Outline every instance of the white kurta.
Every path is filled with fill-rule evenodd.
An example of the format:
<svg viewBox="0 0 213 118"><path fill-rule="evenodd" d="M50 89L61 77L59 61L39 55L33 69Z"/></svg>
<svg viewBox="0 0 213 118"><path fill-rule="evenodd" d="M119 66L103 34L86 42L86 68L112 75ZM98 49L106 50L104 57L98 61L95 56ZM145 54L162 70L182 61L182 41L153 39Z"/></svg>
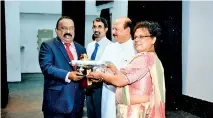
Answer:
<svg viewBox="0 0 213 118"><path fill-rule="evenodd" d="M130 38L128 41L122 44L116 43L118 42L108 45L106 48L101 58L101 60L106 61L110 61L119 69L126 66L131 59L135 56L136 52L133 46L133 42ZM103 85L102 94L101 115L101 118L116 118L116 108L115 91L115 87L111 85L108 85L104 83Z"/></svg>

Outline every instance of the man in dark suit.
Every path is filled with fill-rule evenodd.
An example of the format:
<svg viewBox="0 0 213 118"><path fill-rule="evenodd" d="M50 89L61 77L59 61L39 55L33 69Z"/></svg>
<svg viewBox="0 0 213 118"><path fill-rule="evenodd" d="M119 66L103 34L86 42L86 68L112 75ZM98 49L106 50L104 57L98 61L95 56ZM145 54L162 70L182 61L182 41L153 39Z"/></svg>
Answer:
<svg viewBox="0 0 213 118"><path fill-rule="evenodd" d="M47 41L43 42L40 48L39 57L39 61L40 67L44 76L44 80L43 101L42 110L45 118L81 118L82 116L84 101L85 96L84 90L80 85L81 80L83 76L78 76L79 72L75 71L75 67L73 67L68 63L72 60L79 60L81 54L86 53L86 49L82 46L73 40L74 39L75 31L74 33L75 28L73 20L69 17L63 16L57 21L56 28L57 37Z"/></svg>

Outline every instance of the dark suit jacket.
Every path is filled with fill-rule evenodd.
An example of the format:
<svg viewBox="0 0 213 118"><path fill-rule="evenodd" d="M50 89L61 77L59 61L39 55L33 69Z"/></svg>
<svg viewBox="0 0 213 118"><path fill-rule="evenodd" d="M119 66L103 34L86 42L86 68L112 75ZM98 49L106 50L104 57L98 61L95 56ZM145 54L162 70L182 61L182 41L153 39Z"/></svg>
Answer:
<svg viewBox="0 0 213 118"><path fill-rule="evenodd" d="M73 109L81 111L83 109L84 101L84 89L79 86L79 82L72 82L72 81L69 83L65 82L65 78L68 72L72 70L72 66L69 64L70 60L63 44L60 39L56 38L53 39L49 40L48 40L42 43L39 54L39 61L40 67L44 76L44 81L43 100L42 111L46 112L65 113L70 113ZM81 54L86 53L86 49L78 43L74 42L75 47L77 52L78 58L79 59Z"/></svg>

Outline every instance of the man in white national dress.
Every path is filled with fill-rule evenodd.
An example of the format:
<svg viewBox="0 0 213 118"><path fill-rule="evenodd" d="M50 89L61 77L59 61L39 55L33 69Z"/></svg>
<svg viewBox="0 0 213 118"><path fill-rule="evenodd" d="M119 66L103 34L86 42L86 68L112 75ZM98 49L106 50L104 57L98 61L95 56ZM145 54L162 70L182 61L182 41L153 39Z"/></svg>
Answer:
<svg viewBox="0 0 213 118"><path fill-rule="evenodd" d="M112 31L114 38L116 41L116 43L109 44L106 48L101 58L101 61L110 61L119 69L125 66L133 57L136 53L136 52L133 46L133 42L131 36L132 25L132 21L128 18L127 17L123 17L115 20ZM101 112L101 118L116 118L116 114L115 87L111 85L107 85L106 83L103 83L102 93Z"/></svg>

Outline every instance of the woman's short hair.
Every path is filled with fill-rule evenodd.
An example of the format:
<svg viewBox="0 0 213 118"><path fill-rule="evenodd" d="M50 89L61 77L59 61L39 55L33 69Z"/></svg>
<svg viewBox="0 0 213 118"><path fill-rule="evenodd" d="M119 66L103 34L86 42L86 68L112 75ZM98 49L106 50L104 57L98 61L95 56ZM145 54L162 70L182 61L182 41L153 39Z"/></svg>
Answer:
<svg viewBox="0 0 213 118"><path fill-rule="evenodd" d="M142 22L138 22L134 28L133 32L135 33L136 30L140 28L144 28L148 29L149 33L150 33L151 37L156 37L158 39L161 34L161 29L160 25L156 22L150 21L140 21Z"/></svg>

